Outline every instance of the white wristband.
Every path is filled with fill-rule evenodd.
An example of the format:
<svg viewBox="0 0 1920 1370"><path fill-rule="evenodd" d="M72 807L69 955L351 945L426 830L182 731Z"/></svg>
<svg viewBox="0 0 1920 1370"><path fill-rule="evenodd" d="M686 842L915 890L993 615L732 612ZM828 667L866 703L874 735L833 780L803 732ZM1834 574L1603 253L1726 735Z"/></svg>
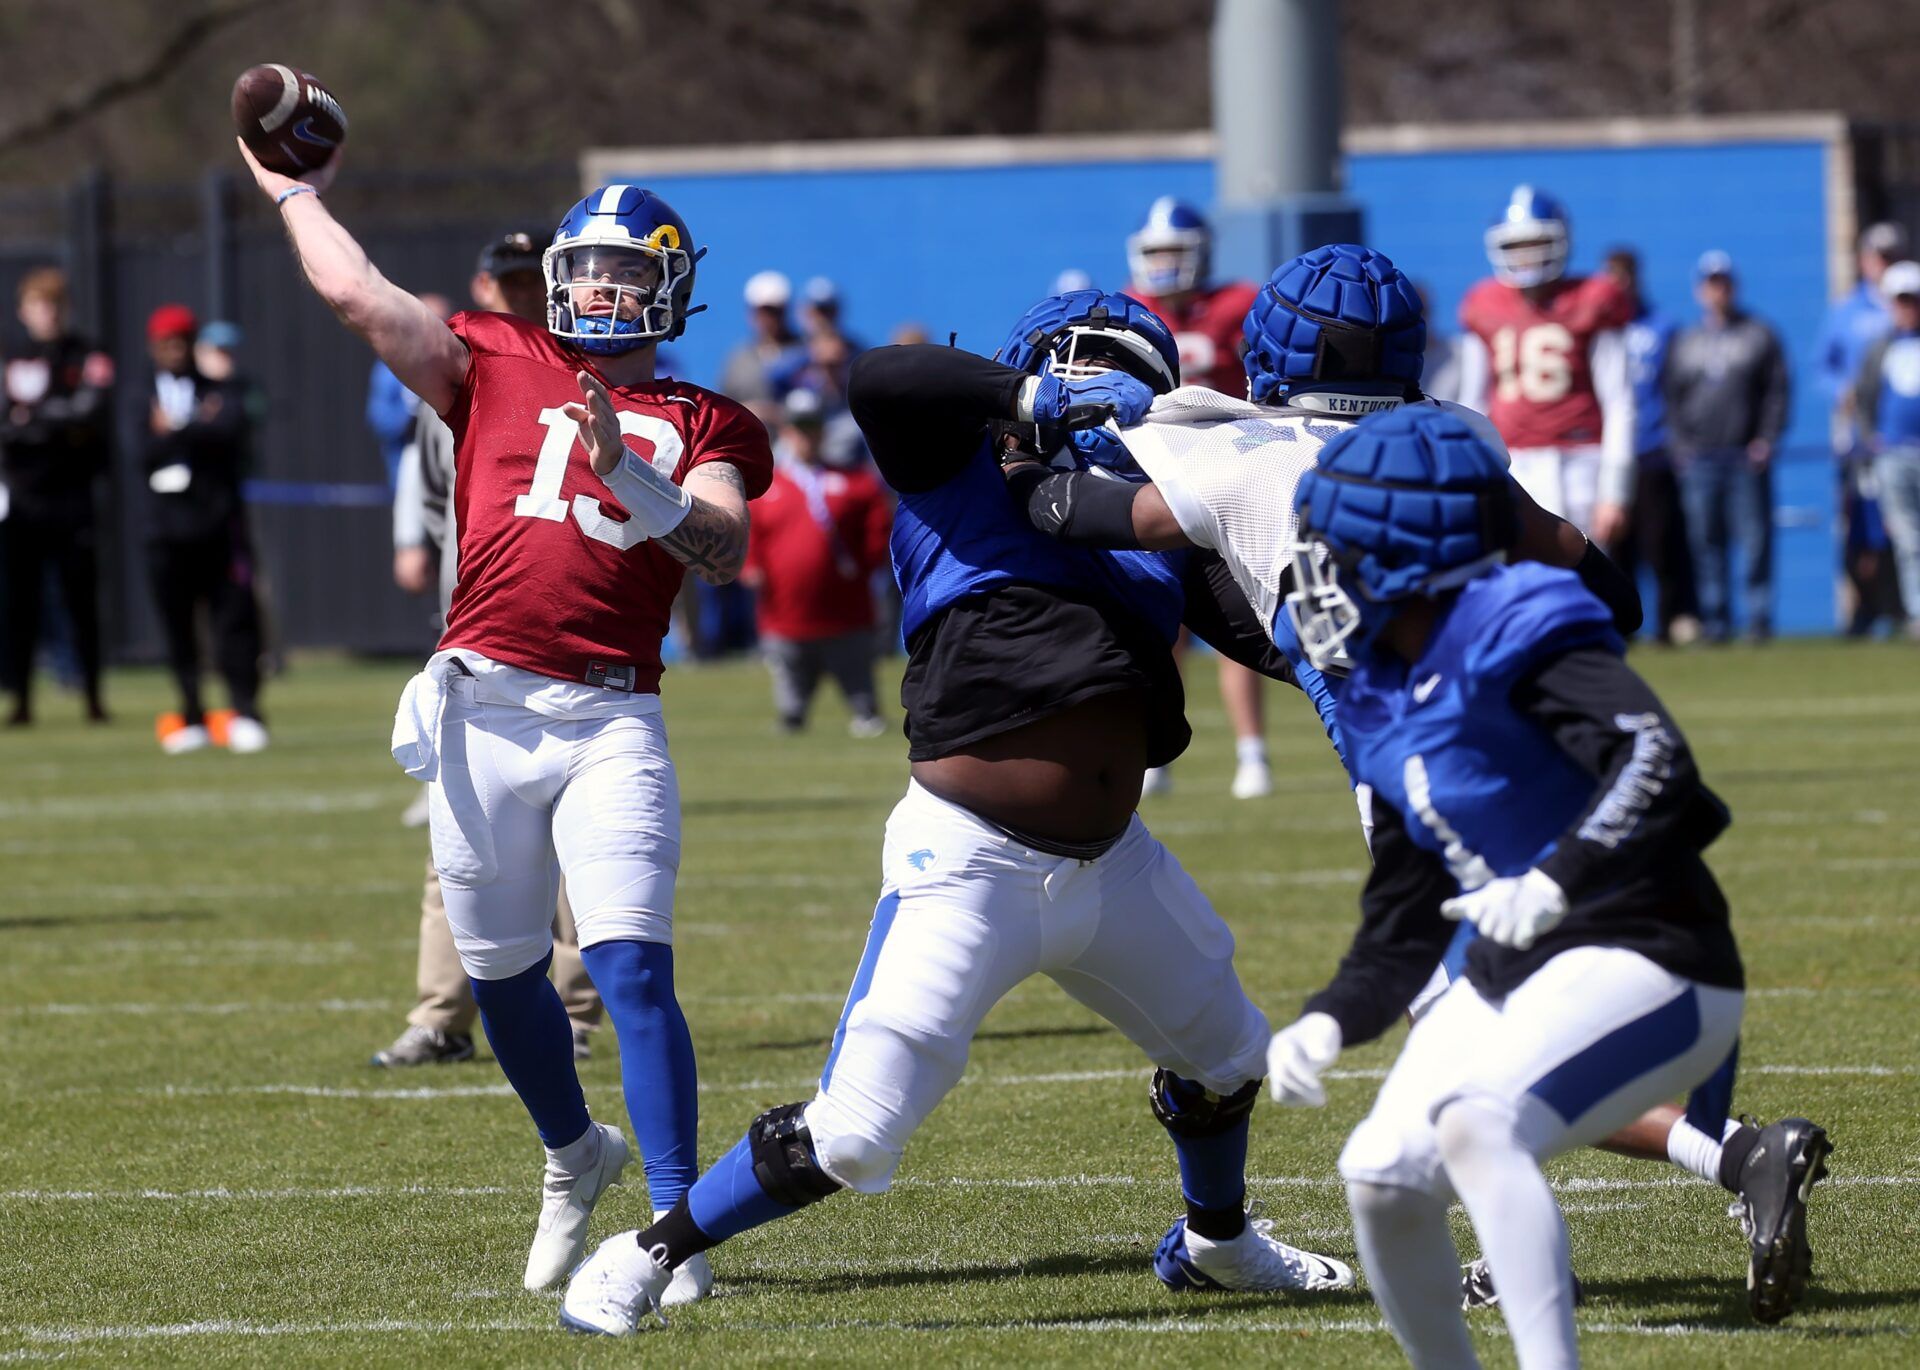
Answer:
<svg viewBox="0 0 1920 1370"><path fill-rule="evenodd" d="M691 510L692 496L631 449L626 447L623 457L603 481L649 538L657 538L674 530Z"/></svg>

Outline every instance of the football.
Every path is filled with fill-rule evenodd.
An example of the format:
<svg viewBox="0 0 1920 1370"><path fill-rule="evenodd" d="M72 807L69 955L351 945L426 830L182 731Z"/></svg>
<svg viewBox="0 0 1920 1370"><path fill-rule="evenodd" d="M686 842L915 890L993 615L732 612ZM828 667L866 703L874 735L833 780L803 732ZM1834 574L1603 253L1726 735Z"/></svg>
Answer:
<svg viewBox="0 0 1920 1370"><path fill-rule="evenodd" d="M299 176L323 165L344 141L348 121L338 101L316 76L281 64L260 64L243 72L232 87L231 107L237 133L258 161L270 170L289 176Z"/></svg>

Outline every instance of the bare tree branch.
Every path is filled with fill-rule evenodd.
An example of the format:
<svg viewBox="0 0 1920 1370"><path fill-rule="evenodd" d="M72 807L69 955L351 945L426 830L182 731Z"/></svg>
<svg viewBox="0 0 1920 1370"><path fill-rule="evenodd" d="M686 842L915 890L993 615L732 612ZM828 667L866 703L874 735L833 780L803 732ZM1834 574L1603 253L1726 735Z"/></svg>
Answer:
<svg viewBox="0 0 1920 1370"><path fill-rule="evenodd" d="M77 91L0 131L0 156L62 132L93 117L122 100L164 81L184 58L220 30L264 6L270 0L226 0L181 21L163 43L144 60L89 87Z"/></svg>

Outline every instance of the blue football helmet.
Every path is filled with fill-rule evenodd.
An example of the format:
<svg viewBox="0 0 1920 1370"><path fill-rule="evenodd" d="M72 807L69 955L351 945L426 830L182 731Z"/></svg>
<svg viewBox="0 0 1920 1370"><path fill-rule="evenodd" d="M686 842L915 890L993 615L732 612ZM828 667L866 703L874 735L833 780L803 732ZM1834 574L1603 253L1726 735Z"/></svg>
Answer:
<svg viewBox="0 0 1920 1370"><path fill-rule="evenodd" d="M1065 380L1082 379L1109 368L1125 371L1150 387L1157 394L1165 394L1179 385L1179 346L1163 321L1150 309L1126 295L1084 289L1047 296L1024 313L994 356L996 361L1036 375L1046 368ZM1077 456L1089 465L1140 478L1133 460L1114 429L1103 426L1073 432L1070 440Z"/></svg>
<svg viewBox="0 0 1920 1370"><path fill-rule="evenodd" d="M1550 195L1525 184L1515 187L1505 208L1484 234L1485 249L1496 278L1503 283L1524 288L1546 284L1565 274L1570 250L1570 218L1561 203Z"/></svg>
<svg viewBox="0 0 1920 1370"><path fill-rule="evenodd" d="M1290 547L1294 583L1283 604L1313 665L1325 671L1344 649L1363 650L1396 611L1396 601L1453 590L1504 561L1519 528L1509 476L1502 458L1460 417L1436 406L1419 403L1369 417L1334 438L1319 452L1317 468L1303 475L1294 495L1300 536Z"/></svg>
<svg viewBox="0 0 1920 1370"><path fill-rule="evenodd" d="M1243 324L1248 397L1259 404L1284 405L1342 415L1361 415L1418 398L1426 341L1424 310L1414 285L1385 255L1359 245L1343 244L1316 248L1279 267L1261 289Z"/></svg>
<svg viewBox="0 0 1920 1370"><path fill-rule="evenodd" d="M1153 296L1201 289L1209 279L1212 232L1207 220L1194 206L1168 195L1154 200L1142 226L1126 240L1129 266L1134 286Z"/></svg>
<svg viewBox="0 0 1920 1370"><path fill-rule="evenodd" d="M623 354L652 340L679 338L687 317L699 309L690 305L696 265L706 249L696 249L686 224L665 201L642 187L610 183L579 201L563 218L541 263L548 294L548 327L555 336L593 355Z"/></svg>

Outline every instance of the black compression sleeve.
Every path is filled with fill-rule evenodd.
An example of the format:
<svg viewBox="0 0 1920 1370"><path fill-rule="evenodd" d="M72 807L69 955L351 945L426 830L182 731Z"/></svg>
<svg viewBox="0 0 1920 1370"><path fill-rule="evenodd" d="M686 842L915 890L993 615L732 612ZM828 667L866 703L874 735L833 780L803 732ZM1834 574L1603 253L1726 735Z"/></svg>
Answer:
<svg viewBox="0 0 1920 1370"><path fill-rule="evenodd" d="M1512 704L1547 729L1560 749L1600 782L1587 806L1539 866L1573 899L1630 878L1677 844L1698 852L1728 823L1725 807L1702 783L1688 745L1657 696L1619 656L1600 648L1581 648L1551 660L1513 688Z"/></svg>
<svg viewBox="0 0 1920 1370"><path fill-rule="evenodd" d="M1137 549L1140 545L1132 524L1132 506L1141 486L1088 471L1061 472L1033 464L1013 471L1008 480L1009 490L1036 529L1063 542L1099 548Z"/></svg>
<svg viewBox="0 0 1920 1370"><path fill-rule="evenodd" d="M1437 967L1457 926L1441 917L1440 904L1459 888L1439 856L1414 844L1398 811L1373 797L1372 871L1362 896L1362 924L1330 984L1307 1001L1303 1012L1328 1012L1341 1026L1343 1047L1369 1041L1383 1034L1407 1009Z"/></svg>
<svg viewBox="0 0 1920 1370"><path fill-rule="evenodd" d="M1587 589L1603 602L1612 614L1615 628L1624 636L1630 636L1642 626L1644 615L1641 601L1636 584L1596 545L1590 542L1574 569Z"/></svg>
<svg viewBox="0 0 1920 1370"><path fill-rule="evenodd" d="M1218 553L1198 548L1189 553L1183 577L1185 596L1183 622L1194 634L1226 658L1267 677L1290 684L1298 683L1285 656L1280 652Z"/></svg>
<svg viewBox="0 0 1920 1370"><path fill-rule="evenodd" d="M933 489L956 475L977 453L990 420L1012 418L1026 373L956 348L924 344L882 347L859 354L851 367L847 395L849 409L865 437L882 475L894 489L909 493Z"/></svg>

